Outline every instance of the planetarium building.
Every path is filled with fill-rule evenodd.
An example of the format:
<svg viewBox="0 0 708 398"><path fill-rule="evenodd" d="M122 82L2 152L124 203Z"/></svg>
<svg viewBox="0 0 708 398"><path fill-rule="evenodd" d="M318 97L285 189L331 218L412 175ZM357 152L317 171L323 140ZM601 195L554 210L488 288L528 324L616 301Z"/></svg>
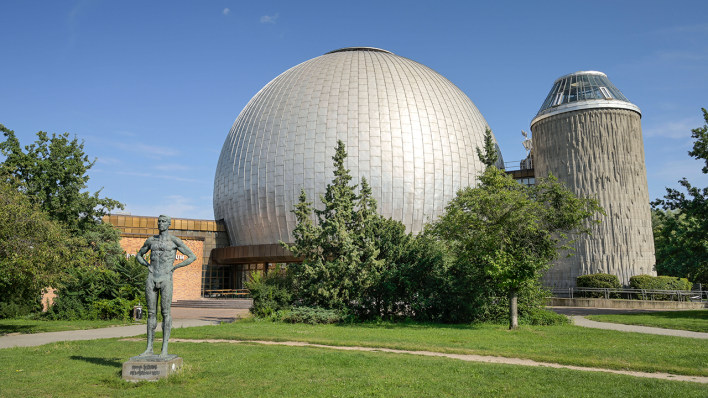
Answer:
<svg viewBox="0 0 708 398"><path fill-rule="evenodd" d="M487 123L471 100L450 81L424 65L381 49L364 47L353 47L332 51L287 70L260 90L238 116L225 141L217 166L213 194L215 218L224 221L232 247L217 250L217 261L222 264L252 261L285 261L288 255L277 242L292 242L296 220L291 212L302 188L319 208L319 197L333 177L334 166L332 160L338 140L343 140L349 155L345 166L350 170L355 184L364 176L369 182L381 214L403 222L409 232L418 233L428 218L435 220L460 188L473 184L483 165L477 157L476 148L483 147L483 137Z"/></svg>
<svg viewBox="0 0 708 398"><path fill-rule="evenodd" d="M277 263L300 261L278 243L292 243L296 220L292 212L302 189L317 208L323 209L319 199L334 176L333 158L338 140L345 142L348 155L345 163L357 185L364 176L369 182L381 215L401 221L409 232L420 233L426 221L438 218L459 189L474 184L483 166L475 149L482 147L487 123L472 101L450 81L422 64L381 49L366 47L352 47L335 50L292 67L271 81L252 98L238 116L226 138L217 164L213 195L215 220L175 220L173 233L201 248L203 261L181 277L191 297L219 295L242 288L246 275L255 270L266 271ZM554 288L574 287L577 276L600 272L615 274L625 285L633 274L653 274L654 252L641 126L641 111L618 90L603 72L575 72L557 79L531 124L533 137L523 142L529 156L515 169L506 171L521 183L530 185L551 173L578 195L596 197L607 213L592 229L592 236L581 236L573 243L575 256L560 258L546 275L543 283ZM122 229L127 253L134 252L131 244L154 232L156 218L111 216L110 222ZM201 268L201 293L195 290ZM498 167L505 165L500 153Z"/></svg>

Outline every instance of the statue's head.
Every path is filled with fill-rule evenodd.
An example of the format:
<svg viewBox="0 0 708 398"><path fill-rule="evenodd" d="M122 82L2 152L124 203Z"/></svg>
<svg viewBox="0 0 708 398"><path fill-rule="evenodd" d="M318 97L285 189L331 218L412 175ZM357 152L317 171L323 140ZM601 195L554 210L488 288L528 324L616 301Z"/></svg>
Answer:
<svg viewBox="0 0 708 398"><path fill-rule="evenodd" d="M171 217L170 217L166 215L160 215L158 218L158 228L161 232L162 231L168 230L171 224Z"/></svg>

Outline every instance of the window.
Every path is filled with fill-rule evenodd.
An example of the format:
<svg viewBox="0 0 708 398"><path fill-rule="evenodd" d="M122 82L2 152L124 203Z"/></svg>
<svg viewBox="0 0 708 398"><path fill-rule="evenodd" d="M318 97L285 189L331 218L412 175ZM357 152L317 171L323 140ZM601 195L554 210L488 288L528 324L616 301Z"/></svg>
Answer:
<svg viewBox="0 0 708 398"><path fill-rule="evenodd" d="M613 99L613 97L610 93L608 89L605 87L599 87L599 89L603 97L608 100Z"/></svg>
<svg viewBox="0 0 708 398"><path fill-rule="evenodd" d="M561 104L563 100L563 94L564 93L560 92L556 94L556 97L554 101L553 106L557 106Z"/></svg>

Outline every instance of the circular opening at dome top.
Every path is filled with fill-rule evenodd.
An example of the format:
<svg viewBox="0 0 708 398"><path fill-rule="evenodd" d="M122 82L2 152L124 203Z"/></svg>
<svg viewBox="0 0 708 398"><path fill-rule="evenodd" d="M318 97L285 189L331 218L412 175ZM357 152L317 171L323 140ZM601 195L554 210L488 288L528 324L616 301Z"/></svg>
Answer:
<svg viewBox="0 0 708 398"><path fill-rule="evenodd" d="M325 55L339 52L356 51L364 51L381 52L390 54L394 54L392 52L378 48L370 47L345 47L347 48L343 48L335 50L325 53Z"/></svg>

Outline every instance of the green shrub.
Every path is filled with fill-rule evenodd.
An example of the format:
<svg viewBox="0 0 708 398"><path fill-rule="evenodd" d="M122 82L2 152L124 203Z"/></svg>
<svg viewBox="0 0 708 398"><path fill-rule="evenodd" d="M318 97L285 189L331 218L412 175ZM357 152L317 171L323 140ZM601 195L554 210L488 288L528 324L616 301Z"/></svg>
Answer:
<svg viewBox="0 0 708 398"><path fill-rule="evenodd" d="M292 295L289 288L289 279L280 269L276 269L275 272L272 271L266 275L256 272L250 273L250 279L245 285L250 291L253 302L250 312L255 316L261 318L273 317L277 312L287 310L291 308Z"/></svg>
<svg viewBox="0 0 708 398"><path fill-rule="evenodd" d="M567 325L572 324L572 321L567 317L549 310L540 308L533 308L526 314L520 318L520 323L537 326Z"/></svg>
<svg viewBox="0 0 708 398"><path fill-rule="evenodd" d="M48 310L45 316L49 319L60 320L130 319L133 305L139 302L145 303L144 291L147 274L147 268L139 264L135 258L122 258L116 265L111 268L100 266L90 266L71 269L67 278L58 286L57 293L54 303Z"/></svg>
<svg viewBox="0 0 708 398"><path fill-rule="evenodd" d="M23 296L20 295L12 297L7 297L5 301L0 301L0 319L9 319L23 317L31 314L40 312L42 308L40 299L41 295L39 294L33 295L27 294Z"/></svg>
<svg viewBox="0 0 708 398"><path fill-rule="evenodd" d="M346 314L342 312L334 310L330 310L317 307L295 307L284 315L282 319L284 322L291 323L322 324L327 324L340 323L346 318Z"/></svg>
<svg viewBox="0 0 708 398"><path fill-rule="evenodd" d="M577 277L576 281L577 287L588 288L617 288L617 289L622 287L618 278L616 275L607 274L603 273L593 274L585 275Z"/></svg>
<svg viewBox="0 0 708 398"><path fill-rule="evenodd" d="M688 279L668 276L637 275L630 278L630 287L637 289L666 290L691 290L693 285Z"/></svg>
<svg viewBox="0 0 708 398"><path fill-rule="evenodd" d="M95 319L95 313L92 313L91 309L81 301L78 297L67 295L65 296L57 296L54 300L54 304L50 306L45 315L46 318L50 320L88 320Z"/></svg>
<svg viewBox="0 0 708 398"><path fill-rule="evenodd" d="M102 320L120 320L127 321L133 318L132 317L133 307L138 305L139 299L129 300L121 298L116 298L112 300L100 300L92 304L93 305L97 319Z"/></svg>

